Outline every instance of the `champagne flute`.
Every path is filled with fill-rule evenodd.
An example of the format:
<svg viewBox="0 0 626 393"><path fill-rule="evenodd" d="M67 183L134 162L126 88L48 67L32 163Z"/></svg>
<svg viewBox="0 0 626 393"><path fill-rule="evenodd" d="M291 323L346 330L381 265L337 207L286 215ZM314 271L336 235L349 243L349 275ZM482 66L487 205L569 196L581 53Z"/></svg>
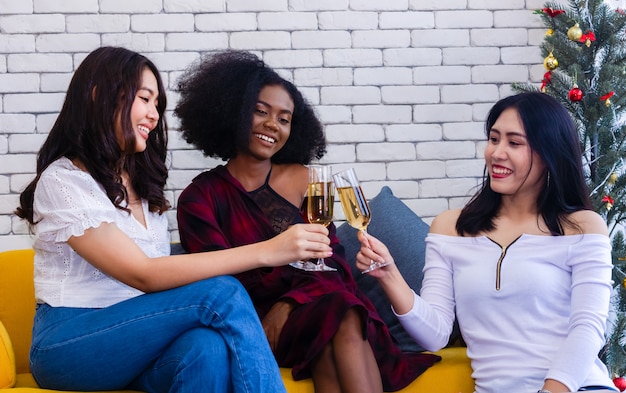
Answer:
<svg viewBox="0 0 626 393"><path fill-rule="evenodd" d="M332 222L333 218L334 194L334 188L332 180L332 170L331 166L317 165L309 165L309 182L307 192L307 218L310 223L318 223L327 226ZM326 265L323 258L318 258L316 263L302 261L292 262L290 266L309 271L335 271L338 270Z"/></svg>
<svg viewBox="0 0 626 393"><path fill-rule="evenodd" d="M342 207L349 225L361 231L365 236L367 227L371 219L371 212L367 201L364 195L355 172L353 168L349 168L334 175L333 179L338 192ZM370 267L361 273L367 273L389 264L388 262L376 262L372 260ZM367 243L367 236L364 237Z"/></svg>

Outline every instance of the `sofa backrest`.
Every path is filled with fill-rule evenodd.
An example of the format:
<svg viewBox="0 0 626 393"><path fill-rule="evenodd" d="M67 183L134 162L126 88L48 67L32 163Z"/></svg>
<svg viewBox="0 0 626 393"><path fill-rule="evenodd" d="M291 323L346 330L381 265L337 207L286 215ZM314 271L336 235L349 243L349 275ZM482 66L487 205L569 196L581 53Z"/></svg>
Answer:
<svg viewBox="0 0 626 393"><path fill-rule="evenodd" d="M34 251L31 249L0 252L0 319L8 332L15 352L16 368L17 373L24 373L29 372L29 362L28 358L32 335L32 327L35 310L35 304L33 274Z"/></svg>

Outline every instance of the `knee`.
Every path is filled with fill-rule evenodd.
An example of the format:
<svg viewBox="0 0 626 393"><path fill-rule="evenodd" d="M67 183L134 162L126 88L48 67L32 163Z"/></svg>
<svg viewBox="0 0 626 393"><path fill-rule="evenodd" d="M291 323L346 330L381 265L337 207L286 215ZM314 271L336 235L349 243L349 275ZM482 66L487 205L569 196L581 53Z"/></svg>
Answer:
<svg viewBox="0 0 626 393"><path fill-rule="evenodd" d="M358 342L363 342L365 339L363 322L359 313L354 309L354 308L350 308L346 313L341 321L340 325L335 337L340 339L343 343L344 342L348 341L353 343Z"/></svg>
<svg viewBox="0 0 626 393"><path fill-rule="evenodd" d="M248 320L253 319L258 320L258 315L246 290L243 286L236 278L229 276L219 276L194 283L190 289L190 298L194 298L202 309L208 311L211 318L218 315L222 318L228 318L232 321L242 319Z"/></svg>
<svg viewBox="0 0 626 393"><path fill-rule="evenodd" d="M250 298L246 290L240 282L235 278L231 276L219 276L199 281L191 285L195 293L209 294L213 301L220 303L227 303L231 302L244 305L251 302Z"/></svg>

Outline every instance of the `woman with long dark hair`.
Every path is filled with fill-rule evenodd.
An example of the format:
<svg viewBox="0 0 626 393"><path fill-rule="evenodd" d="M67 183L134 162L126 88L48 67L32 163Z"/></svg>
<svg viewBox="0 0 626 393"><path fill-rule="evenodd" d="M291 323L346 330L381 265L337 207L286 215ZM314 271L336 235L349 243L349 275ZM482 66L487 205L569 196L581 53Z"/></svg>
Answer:
<svg viewBox="0 0 626 393"><path fill-rule="evenodd" d="M565 108L552 97L539 92L519 94L504 98L493 106L486 121L485 176L481 189L463 208L444 212L435 218L428 236L423 286L419 296L410 289L394 265L372 272L386 292L402 324L418 343L431 350L437 350L446 343L456 316L472 364L477 393L528 392L558 393L582 390L609 389L612 385L607 369L597 356L603 345L611 291L611 249L606 222L591 208L582 168L580 144L574 123ZM370 259L394 261L386 247L369 235L357 256L358 267L364 271L370 264Z"/></svg>

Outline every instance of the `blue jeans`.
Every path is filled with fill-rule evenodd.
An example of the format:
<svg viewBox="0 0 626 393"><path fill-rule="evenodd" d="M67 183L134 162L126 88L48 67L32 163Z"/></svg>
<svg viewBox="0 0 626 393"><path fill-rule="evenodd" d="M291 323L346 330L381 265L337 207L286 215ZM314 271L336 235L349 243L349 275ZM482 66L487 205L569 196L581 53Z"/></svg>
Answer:
<svg viewBox="0 0 626 393"><path fill-rule="evenodd" d="M248 294L238 281L231 277L216 277L166 291L142 295L104 308L97 309L39 306L35 316L30 359L32 374L40 386L51 389L84 391L134 389L149 392L221 392L286 392L279 370Z"/></svg>

